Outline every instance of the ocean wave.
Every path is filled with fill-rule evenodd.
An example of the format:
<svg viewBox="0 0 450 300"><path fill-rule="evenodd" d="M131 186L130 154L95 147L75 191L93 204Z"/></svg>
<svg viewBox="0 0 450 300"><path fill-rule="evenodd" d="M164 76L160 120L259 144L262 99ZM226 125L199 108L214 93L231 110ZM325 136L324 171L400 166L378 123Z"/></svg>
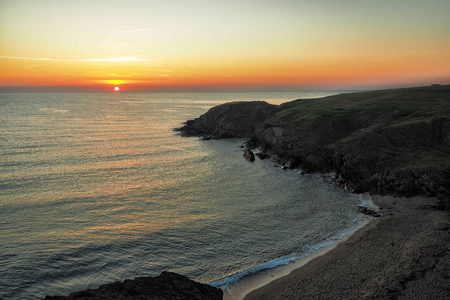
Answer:
<svg viewBox="0 0 450 300"><path fill-rule="evenodd" d="M288 264L307 257L313 254L319 250L327 247L331 246L338 241L356 232L360 225L361 221L358 220L356 226L340 231L336 233L331 233L327 236L321 241L312 245L308 244L304 246L302 254L294 253L290 255L274 259L253 267L240 272L235 273L208 283L210 285L214 287L219 287L225 290L230 285L248 276L250 276L265 270L272 269Z"/></svg>
<svg viewBox="0 0 450 300"><path fill-rule="evenodd" d="M337 232L333 232L323 236L323 240L318 243L312 245L308 244L304 246L302 254L294 253L290 255L274 259L253 267L240 272L235 273L213 281L208 284L214 287L219 287L225 289L230 285L240 280L265 270L273 269L296 261L305 258L326 247L332 246L336 242L345 238L346 237L355 233L361 225L362 221L361 216L357 215L353 221L354 226ZM363 194L358 194L361 207L373 206L374 204L364 199Z"/></svg>

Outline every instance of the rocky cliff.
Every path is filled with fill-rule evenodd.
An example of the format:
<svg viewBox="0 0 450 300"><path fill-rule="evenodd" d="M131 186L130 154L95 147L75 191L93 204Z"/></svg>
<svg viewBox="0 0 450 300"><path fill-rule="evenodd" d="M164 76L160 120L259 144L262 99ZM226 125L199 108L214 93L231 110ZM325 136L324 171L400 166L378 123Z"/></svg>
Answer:
<svg viewBox="0 0 450 300"><path fill-rule="evenodd" d="M110 284L103 285L96 289L91 289L84 291L72 293L68 296L47 296L44 300L98 300L102 299L107 300L125 299L132 300L143 300L147 299L156 300L222 300L223 296L223 292L221 289L212 287L208 285L195 282L184 276L168 272L163 272L160 276L154 277L140 277L133 280L127 280Z"/></svg>
<svg viewBox="0 0 450 300"><path fill-rule="evenodd" d="M277 106L261 101L254 101L252 102L234 102L222 104L212 108L205 114L194 120L187 121L186 125L175 130L180 131L185 135L190 136L201 136L206 139L213 138L213 139L226 138L248 138L252 136L257 126L275 113Z"/></svg>
<svg viewBox="0 0 450 300"><path fill-rule="evenodd" d="M188 121L180 130L186 135L203 136L209 138L220 138L243 137L250 138L249 145L293 168L300 168L305 172L333 172L335 183L355 192L367 192L400 196L422 195L439 197L443 206L448 206L450 195L450 85L375 91L345 94L316 99L302 99L275 106L262 102L244 102L224 104L213 108L197 119Z"/></svg>

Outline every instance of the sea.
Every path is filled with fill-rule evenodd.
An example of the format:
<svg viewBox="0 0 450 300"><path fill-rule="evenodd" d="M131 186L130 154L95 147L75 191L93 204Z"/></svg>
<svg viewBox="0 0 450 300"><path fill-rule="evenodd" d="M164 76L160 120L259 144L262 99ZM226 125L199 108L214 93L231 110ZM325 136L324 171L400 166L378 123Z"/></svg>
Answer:
<svg viewBox="0 0 450 300"><path fill-rule="evenodd" d="M301 98L314 98L337 94L343 91L254 91L250 92L184 92L0 93L0 299L40 299L48 295L61 295L135 277L159 275L163 271L177 272L194 280L222 288L227 293L232 293L232 287L262 270L269 269L303 258L355 231L361 222L357 207L362 201L361 196L342 190L316 174L305 175L299 170L284 170L271 159L251 161L244 160L242 139L202 140L196 137L183 137L173 130L187 120L198 117L212 107L226 102L261 100L277 104Z"/></svg>

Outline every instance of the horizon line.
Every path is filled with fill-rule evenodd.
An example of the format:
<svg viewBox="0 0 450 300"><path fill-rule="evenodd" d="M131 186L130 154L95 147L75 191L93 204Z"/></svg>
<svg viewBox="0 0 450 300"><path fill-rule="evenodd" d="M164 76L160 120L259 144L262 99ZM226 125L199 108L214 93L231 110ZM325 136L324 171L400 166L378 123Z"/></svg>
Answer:
<svg viewBox="0 0 450 300"><path fill-rule="evenodd" d="M403 88L420 87L446 85L450 83L431 83L415 84L411 83L409 84L387 84L335 85L293 86L256 86L252 85L242 86L197 86L149 87L132 87L128 89L124 86L118 85L122 90L114 93L135 92L237 92L278 91L328 91L359 91L384 89ZM66 86L60 85L0 85L0 93L54 93L52 92L61 93L94 92L114 92L115 85L101 86L78 86L68 85Z"/></svg>

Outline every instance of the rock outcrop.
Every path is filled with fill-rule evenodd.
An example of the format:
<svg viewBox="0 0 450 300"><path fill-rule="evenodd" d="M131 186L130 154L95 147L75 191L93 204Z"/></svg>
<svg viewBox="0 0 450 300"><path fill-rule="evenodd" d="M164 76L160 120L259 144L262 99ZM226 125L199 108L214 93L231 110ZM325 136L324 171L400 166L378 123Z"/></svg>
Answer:
<svg viewBox="0 0 450 300"><path fill-rule="evenodd" d="M181 131L183 135L191 136L200 136L206 139L235 138L250 138L253 134L257 126L276 112L277 106L261 101L255 101L253 102L238 102L226 103L212 108L206 113L196 119L187 121L184 126L174 130Z"/></svg>
<svg viewBox="0 0 450 300"><path fill-rule="evenodd" d="M289 102L276 107L263 102L229 103L213 108L196 120L188 121L184 127L179 129L187 135L198 135L216 138L246 137L251 138L247 145L251 148L259 148L260 155L268 155L293 168L300 168L305 172L333 172L335 183L355 192L367 192L400 196L426 195L439 197L443 207L449 208L450 198L450 85L365 92L338 95L317 99L306 99Z"/></svg>
<svg viewBox="0 0 450 300"><path fill-rule="evenodd" d="M376 218L378 218L382 216L381 214L374 210L369 209L366 207L362 206L358 206L358 209L359 213Z"/></svg>
<svg viewBox="0 0 450 300"><path fill-rule="evenodd" d="M247 149L243 152L245 153L243 154L246 159L250 161L255 161L255 156L253 152L249 149Z"/></svg>
<svg viewBox="0 0 450 300"><path fill-rule="evenodd" d="M154 277L140 277L133 280L127 280L110 284L101 285L98 289L91 289L73 293L68 296L47 296L44 300L101 300L125 299L132 300L146 300L204 300L222 300L223 296L223 292L221 289L212 287L208 285L195 282L184 276L175 273L167 272L163 272L160 276Z"/></svg>

